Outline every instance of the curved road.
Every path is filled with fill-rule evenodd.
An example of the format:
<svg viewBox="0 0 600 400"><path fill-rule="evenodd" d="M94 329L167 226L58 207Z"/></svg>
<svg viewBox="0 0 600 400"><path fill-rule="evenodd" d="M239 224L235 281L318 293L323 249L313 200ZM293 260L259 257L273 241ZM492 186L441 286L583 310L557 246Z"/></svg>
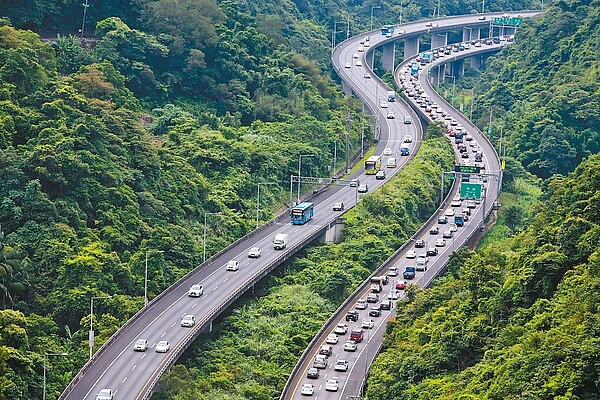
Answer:
<svg viewBox="0 0 600 400"><path fill-rule="evenodd" d="M490 211L499 193L500 163L497 153L486 137L467 119L437 94L428 82L428 70L433 67L476 54L498 50L504 43L487 45L445 55L422 68L418 78L411 77L409 71L410 59L398 66L395 76L398 86L406 88L406 93L421 88L425 96L441 107L439 113L434 109L429 113L415 102L416 97L408 97L414 108L420 110L420 114L430 120L432 115L449 127L462 126L471 138L465 142L469 158L462 158L454 143L458 163L474 165L473 157L478 147L483 154L482 173L490 176L471 176L471 182L480 183L484 189L485 197L484 202L469 204L471 215L463 227L458 227L450 238L443 238L443 233L451 224L438 224L438 218L447 212L457 214L467 207L467 202L463 200L451 207L449 199L454 197L460 187L456 185L438 211L419 232L373 275L387 274L390 280L379 295L379 300L364 310L359 309L357 299L365 300L370 292L369 283L365 282L338 310L313 340L291 375L280 399L299 399L305 397L301 392L303 385L313 385L314 397L318 399L337 400L359 398L370 365L381 346L387 321L396 316L395 301L391 302L391 310L382 310L382 315L378 317L368 316L371 306L379 306L385 298L402 299L404 295L403 290L394 290L396 284L415 284L426 288L442 271L453 251L463 245L478 229L484 218ZM335 49L333 58L334 66L344 80L371 107L380 110L378 100L382 96L372 92L364 94L365 74L353 72L354 64L352 57L364 39L364 34L347 40ZM332 352L328 359L328 365L321 370L317 379L307 377L308 369L314 366L313 360L327 342L328 336L334 333L334 327L339 323L348 325L348 333L338 335L337 342L331 341ZM426 271L417 272L414 279L403 279L404 267L416 265L416 261L408 252L424 253L430 248L436 249L437 255L429 256ZM478 15L435 20L440 30L445 26L482 22ZM354 329L363 330L364 338L355 351L348 351L343 346L349 338L349 332ZM401 37L409 37L427 31L426 21L404 25ZM369 32L372 47L392 39L384 37L375 32ZM348 371L335 370L335 362L344 359L348 364ZM346 321L345 316L349 310L358 311L358 321ZM326 383L333 378L340 385L336 391L327 391ZM424 247L415 247L417 239L424 242ZM352 63L351 71L344 67L348 61ZM538 12L518 14L529 17ZM430 229L436 227L440 233L431 233ZM366 328L370 323L364 319L373 321L373 328ZM449 119L442 118L443 114L449 114ZM385 93L385 89L379 87L378 91ZM487 14L488 21L493 15Z"/></svg>

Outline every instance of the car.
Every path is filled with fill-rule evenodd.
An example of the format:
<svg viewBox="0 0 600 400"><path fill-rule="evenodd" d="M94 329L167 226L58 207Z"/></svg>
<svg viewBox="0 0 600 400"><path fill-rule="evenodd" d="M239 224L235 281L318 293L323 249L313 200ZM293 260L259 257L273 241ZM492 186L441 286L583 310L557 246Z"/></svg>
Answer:
<svg viewBox="0 0 600 400"><path fill-rule="evenodd" d="M196 284L191 286L188 292L188 296L191 297L198 297L202 296L203 292L203 286L200 284Z"/></svg>
<svg viewBox="0 0 600 400"><path fill-rule="evenodd" d="M455 214L454 210L451 208L450 208L445 211L444 215L448 217L454 216Z"/></svg>
<svg viewBox="0 0 600 400"><path fill-rule="evenodd" d="M105 388L100 390L96 397L96 400L113 400L113 393L111 389L110 389Z"/></svg>
<svg viewBox="0 0 600 400"><path fill-rule="evenodd" d="M425 246L425 241L422 239L420 239L415 241L415 248L424 248Z"/></svg>
<svg viewBox="0 0 600 400"><path fill-rule="evenodd" d="M365 47L370 47L370 43L367 41L362 45Z"/></svg>
<svg viewBox="0 0 600 400"><path fill-rule="evenodd" d="M379 295L378 295L375 293L369 293L367 296L366 301L369 303L377 303L379 300Z"/></svg>
<svg viewBox="0 0 600 400"><path fill-rule="evenodd" d="M357 309L362 310L366 309L368 305L367 304L367 300L365 299L359 299L356 304L355 307Z"/></svg>
<svg viewBox="0 0 600 400"><path fill-rule="evenodd" d="M167 341L159 341L157 345L156 346L155 351L158 353L165 353L169 351L170 349L170 343Z"/></svg>
<svg viewBox="0 0 600 400"><path fill-rule="evenodd" d="M386 116L387 119L395 119L395 113L391 111L389 111Z"/></svg>
<svg viewBox="0 0 600 400"><path fill-rule="evenodd" d="M371 79L371 75L369 73L365 73L364 76L365 79Z"/></svg>
<svg viewBox="0 0 600 400"><path fill-rule="evenodd" d="M400 155L403 156L408 156L410 153L410 149L408 147L404 146L403 145L400 149Z"/></svg>
<svg viewBox="0 0 600 400"><path fill-rule="evenodd" d="M383 170L381 170L377 172L375 176L376 180L384 180L386 177L386 172Z"/></svg>
<svg viewBox="0 0 600 400"><path fill-rule="evenodd" d="M456 126L458 123L458 121L456 119L452 118L450 123L452 126Z"/></svg>
<svg viewBox="0 0 600 400"><path fill-rule="evenodd" d="M239 262L235 260L232 260L227 263L226 268L227 271L238 271L239 269Z"/></svg>
<svg viewBox="0 0 600 400"><path fill-rule="evenodd" d="M334 333L332 333L327 336L326 341L327 344L337 344L339 340L339 337Z"/></svg>
<svg viewBox="0 0 600 400"><path fill-rule="evenodd" d="M451 202L451 206L454 207L460 207L461 205L461 199L459 198L454 198Z"/></svg>
<svg viewBox="0 0 600 400"><path fill-rule="evenodd" d="M408 134L406 135L404 135L403 142L406 143L411 143L412 141L412 136Z"/></svg>
<svg viewBox="0 0 600 400"><path fill-rule="evenodd" d="M383 152L383 155L386 156L391 156L393 153L392 149L390 147L386 147Z"/></svg>
<svg viewBox="0 0 600 400"><path fill-rule="evenodd" d="M396 284L396 289L399 290L404 290L408 284L407 281L398 281Z"/></svg>
<svg viewBox="0 0 600 400"><path fill-rule="evenodd" d="M466 215L469 216L471 215L471 210L468 208L463 208L461 213Z"/></svg>
<svg viewBox="0 0 600 400"><path fill-rule="evenodd" d="M455 232L457 232L458 228L456 224L454 223L450 224L449 225L448 230L449 230L454 233Z"/></svg>
<svg viewBox="0 0 600 400"><path fill-rule="evenodd" d="M310 384L302 384L301 389L301 395L310 396L312 396L314 393L314 385Z"/></svg>
<svg viewBox="0 0 600 400"><path fill-rule="evenodd" d="M368 185L364 184L359 186L357 191L360 193L364 193L368 192Z"/></svg>
<svg viewBox="0 0 600 400"><path fill-rule="evenodd" d="M486 16L481 16L477 19L482 20L486 20Z"/></svg>
<svg viewBox="0 0 600 400"><path fill-rule="evenodd" d="M438 238L435 242L435 246L438 247L443 247L447 244L446 243L445 239L441 238Z"/></svg>
<svg viewBox="0 0 600 400"><path fill-rule="evenodd" d="M368 315L372 317L377 317L381 316L381 310L378 305L374 307L371 307L369 311Z"/></svg>
<svg viewBox="0 0 600 400"><path fill-rule="evenodd" d="M374 326L374 320L370 318L363 318L363 319L361 323L361 328L370 329L372 329Z"/></svg>
<svg viewBox="0 0 600 400"><path fill-rule="evenodd" d="M389 268L388 272L388 276L394 277L399 275L398 274L399 272L397 267L393 266Z"/></svg>
<svg viewBox="0 0 600 400"><path fill-rule="evenodd" d="M320 369L326 369L327 367L328 362L327 361L327 356L321 354L317 354L313 363L313 367Z"/></svg>
<svg viewBox="0 0 600 400"><path fill-rule="evenodd" d="M339 385L339 381L336 379L338 378L331 378L327 380L325 388L326 391L331 391L335 392L338 391Z"/></svg>
<svg viewBox="0 0 600 400"><path fill-rule="evenodd" d="M319 353L328 357L332 354L333 350L333 348L331 345L327 344L323 345L322 345L319 351Z"/></svg>
<svg viewBox="0 0 600 400"><path fill-rule="evenodd" d="M466 152L462 152L461 154L461 158L465 159L469 158L469 154Z"/></svg>
<svg viewBox="0 0 600 400"><path fill-rule="evenodd" d="M448 222L448 220L446 216L440 216L438 219L438 223L441 224L447 224Z"/></svg>
<svg viewBox="0 0 600 400"><path fill-rule="evenodd" d="M359 180L357 179L352 179L349 184L350 187L358 187L359 185Z"/></svg>
<svg viewBox="0 0 600 400"><path fill-rule="evenodd" d="M358 46L357 51L360 52L364 52L364 47L362 46Z"/></svg>
<svg viewBox="0 0 600 400"><path fill-rule="evenodd" d="M362 60L356 60L355 65L357 66L361 66L363 65L361 61Z"/></svg>
<svg viewBox="0 0 600 400"><path fill-rule="evenodd" d="M347 62L346 64L345 62L345 68L349 68L347 69L351 68L351 63Z"/></svg>
<svg viewBox="0 0 600 400"><path fill-rule="evenodd" d="M433 23L431 22L427 22L425 26L428 27L432 27L433 25Z"/></svg>
<svg viewBox="0 0 600 400"><path fill-rule="evenodd" d="M428 262L428 258L426 253L421 253L423 254L419 254L416 261L418 265L419 264L427 264Z"/></svg>
<svg viewBox="0 0 600 400"><path fill-rule="evenodd" d="M414 279L416 270L414 266L407 266L406 268L405 266L405 270L403 273L403 278L406 279L411 280L409 279Z"/></svg>
<svg viewBox="0 0 600 400"><path fill-rule="evenodd" d="M438 249L435 247L429 247L426 252L427 256L437 256L438 254Z"/></svg>
<svg viewBox="0 0 600 400"><path fill-rule="evenodd" d="M258 247L252 247L249 252L248 255L249 258L259 258L261 255L261 249Z"/></svg>
<svg viewBox="0 0 600 400"><path fill-rule="evenodd" d="M382 100L381 102L380 100L380 107L383 108L388 108L388 104L387 101Z"/></svg>
<svg viewBox="0 0 600 400"><path fill-rule="evenodd" d="M380 304L380 309L383 310L390 310L391 308L391 301L389 300L382 300Z"/></svg>
<svg viewBox="0 0 600 400"><path fill-rule="evenodd" d="M389 300L397 300L399 299L401 294L399 290L392 290L388 293L387 298Z"/></svg>
<svg viewBox="0 0 600 400"><path fill-rule="evenodd" d="M466 214L461 212L461 213L458 215L462 217L465 222L469 220L469 216Z"/></svg>
<svg viewBox="0 0 600 400"><path fill-rule="evenodd" d="M345 360L339 359L335 361L334 367L334 371L341 371L346 372L348 369L348 362Z"/></svg>
<svg viewBox="0 0 600 400"><path fill-rule="evenodd" d="M333 206L333 211L343 211L344 209L344 203L342 202L335 202Z"/></svg>
<svg viewBox="0 0 600 400"><path fill-rule="evenodd" d="M135 342L134 347L134 351L138 351L145 352L148 348L148 341L144 339L139 339Z"/></svg>
<svg viewBox="0 0 600 400"><path fill-rule="evenodd" d="M357 350L357 344L355 341L349 340L351 341L347 341L343 346L343 350L346 351L353 352Z"/></svg>
<svg viewBox="0 0 600 400"><path fill-rule="evenodd" d="M466 207L469 209L474 209L476 206L475 202L472 200L468 200L466 203Z"/></svg>
<svg viewBox="0 0 600 400"><path fill-rule="evenodd" d="M435 235L439 234L439 227L437 226L433 226L435 227L432 227L429 231L430 234Z"/></svg>
<svg viewBox="0 0 600 400"><path fill-rule="evenodd" d="M359 54L358 53L354 53L353 56L354 59L358 59L359 58Z"/></svg>
<svg viewBox="0 0 600 400"><path fill-rule="evenodd" d="M386 167L389 168L395 168L397 166L397 162L396 158L389 158L386 163Z"/></svg>
<svg viewBox="0 0 600 400"><path fill-rule="evenodd" d="M416 257L416 251L412 249L408 251L406 255L406 258L412 259Z"/></svg>
<svg viewBox="0 0 600 400"><path fill-rule="evenodd" d="M310 367L307 372L307 378L312 379L318 379L319 377L319 369L318 369L314 367Z"/></svg>
<svg viewBox="0 0 600 400"><path fill-rule="evenodd" d="M344 323L338 323L335 328L334 331L334 333L340 335L344 335L346 334L348 330L348 326Z"/></svg>
<svg viewBox="0 0 600 400"><path fill-rule="evenodd" d="M452 238L453 234L451 230L447 229L443 232L442 237L445 238Z"/></svg>
<svg viewBox="0 0 600 400"><path fill-rule="evenodd" d="M181 321L181 327L193 327L195 324L195 319L194 315L190 314L185 314L187 315L184 315Z"/></svg>
<svg viewBox="0 0 600 400"><path fill-rule="evenodd" d="M354 322L358 321L359 314L358 311L354 310L349 310L345 317L346 322L354 321ZM365 310L366 308L366 302L365 304Z"/></svg>

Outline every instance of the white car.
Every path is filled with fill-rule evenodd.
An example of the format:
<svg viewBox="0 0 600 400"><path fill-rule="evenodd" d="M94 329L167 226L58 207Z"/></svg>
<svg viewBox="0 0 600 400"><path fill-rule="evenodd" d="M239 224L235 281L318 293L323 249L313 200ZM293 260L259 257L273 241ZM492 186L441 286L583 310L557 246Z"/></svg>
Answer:
<svg viewBox="0 0 600 400"><path fill-rule="evenodd" d="M359 299L355 305L355 308L359 310L363 310L367 308L368 306L367 301L364 299Z"/></svg>
<svg viewBox="0 0 600 400"><path fill-rule="evenodd" d="M398 300L400 297L400 291L396 290L392 290L388 293L387 298L389 300Z"/></svg>
<svg viewBox="0 0 600 400"><path fill-rule="evenodd" d="M346 372L348 369L348 362L345 360L338 359L335 363L334 366L334 371L341 371Z"/></svg>
<svg viewBox="0 0 600 400"><path fill-rule="evenodd" d="M435 244L436 247L444 247L446 243L445 239L441 238L437 238L439 239L436 239Z"/></svg>
<svg viewBox="0 0 600 400"><path fill-rule="evenodd" d="M312 396L314 393L314 385L312 384L302 384L301 389L301 395Z"/></svg>
<svg viewBox="0 0 600 400"><path fill-rule="evenodd" d="M364 52L364 48L363 46L359 46L357 49L358 52Z"/></svg>
<svg viewBox="0 0 600 400"><path fill-rule="evenodd" d="M460 207L461 205L461 199L459 198L454 198L451 203L451 206L454 207Z"/></svg>
<svg viewBox="0 0 600 400"><path fill-rule="evenodd" d="M353 352L357 350L357 343L354 341L347 341L343 346L343 350L346 351Z"/></svg>
<svg viewBox="0 0 600 400"><path fill-rule="evenodd" d="M203 292L203 286L200 284L196 284L192 286L191 287L188 292L188 296L191 297L198 297L202 296Z"/></svg>
<svg viewBox="0 0 600 400"><path fill-rule="evenodd" d="M226 268L227 271L238 271L239 269L239 262L234 260L232 260L227 263Z"/></svg>
<svg viewBox="0 0 600 400"><path fill-rule="evenodd" d="M380 107L383 108L388 108L388 102L386 101L380 101Z"/></svg>
<svg viewBox="0 0 600 400"><path fill-rule="evenodd" d="M351 63L347 62L346 64L345 62L345 68L349 68L347 69L351 68Z"/></svg>
<svg viewBox="0 0 600 400"><path fill-rule="evenodd" d="M408 134L404 136L403 141L405 143L411 143L412 141L412 136Z"/></svg>
<svg viewBox="0 0 600 400"><path fill-rule="evenodd" d="M416 257L416 251L411 249L411 250L408 251L406 255L406 258L413 259Z"/></svg>
<svg viewBox="0 0 600 400"><path fill-rule="evenodd" d="M389 112L388 112L386 117L388 118L386 119L395 119L395 113L391 111Z"/></svg>
<svg viewBox="0 0 600 400"><path fill-rule="evenodd" d="M397 267L393 266L389 268L388 272L388 276L393 277L398 276L399 272Z"/></svg>
<svg viewBox="0 0 600 400"><path fill-rule="evenodd" d="M334 331L334 333L340 335L344 335L346 334L348 330L348 326L344 323L338 323L335 328Z"/></svg>
<svg viewBox="0 0 600 400"><path fill-rule="evenodd" d="M361 61L362 60L356 60L355 65L357 66L361 66L363 65Z"/></svg>
<svg viewBox="0 0 600 400"><path fill-rule="evenodd" d="M338 391L339 385L337 378L332 378L327 380L325 390L328 391L334 391L334 392Z"/></svg>
<svg viewBox="0 0 600 400"><path fill-rule="evenodd" d="M374 326L374 320L370 318L363 318L362 322L361 323L361 327L367 329L372 329Z"/></svg>
<svg viewBox="0 0 600 400"><path fill-rule="evenodd" d="M147 340L143 339L139 339L135 342L134 347L134 351L138 351L145 352L148 348L148 344Z"/></svg>
<svg viewBox="0 0 600 400"><path fill-rule="evenodd" d="M181 327L193 327L195 324L195 319L194 315L189 314L185 314L187 315L184 315L181 321Z"/></svg>
<svg viewBox="0 0 600 400"><path fill-rule="evenodd" d="M339 340L338 335L334 334L336 333L332 333L327 336L326 341L327 344L337 344Z"/></svg>
<svg viewBox="0 0 600 400"><path fill-rule="evenodd" d="M371 75L369 73L365 73L364 76L365 79L371 79Z"/></svg>
<svg viewBox="0 0 600 400"><path fill-rule="evenodd" d="M259 258L261 255L261 249L258 247L254 247L252 248L251 248L248 254L248 257L251 258Z"/></svg>
<svg viewBox="0 0 600 400"><path fill-rule="evenodd" d="M155 351L158 353L165 353L169 351L170 349L170 343L167 341L159 341L157 345L156 346Z"/></svg>
<svg viewBox="0 0 600 400"><path fill-rule="evenodd" d="M448 217L454 216L455 214L454 210L451 208L450 208L445 211L444 215Z"/></svg>
<svg viewBox="0 0 600 400"><path fill-rule="evenodd" d="M383 152L383 155L386 156L391 156L392 154L392 149L388 147L386 147Z"/></svg>
<svg viewBox="0 0 600 400"><path fill-rule="evenodd" d="M102 389L98 394L97 393L96 400L113 400L113 393L111 389L104 388L106 389Z"/></svg>

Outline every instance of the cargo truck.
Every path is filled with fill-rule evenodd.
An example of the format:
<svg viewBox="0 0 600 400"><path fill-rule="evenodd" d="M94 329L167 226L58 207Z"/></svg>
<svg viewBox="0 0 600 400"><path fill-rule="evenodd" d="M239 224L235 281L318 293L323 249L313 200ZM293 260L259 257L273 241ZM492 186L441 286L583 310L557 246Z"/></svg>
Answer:
<svg viewBox="0 0 600 400"><path fill-rule="evenodd" d="M273 241L273 245L274 249L279 250L285 249L287 245L289 236L288 234L277 234L274 239Z"/></svg>

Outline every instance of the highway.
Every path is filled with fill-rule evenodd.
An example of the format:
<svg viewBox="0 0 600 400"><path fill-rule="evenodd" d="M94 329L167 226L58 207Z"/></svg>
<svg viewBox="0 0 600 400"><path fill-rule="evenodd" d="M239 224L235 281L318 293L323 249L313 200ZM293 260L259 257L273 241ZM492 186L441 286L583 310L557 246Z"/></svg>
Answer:
<svg viewBox="0 0 600 400"><path fill-rule="evenodd" d="M237 242L187 275L153 300L114 334L82 369L61 395L60 399L86 400L95 399L98 392L105 387L113 391L115 399L145 399L149 398L160 376L167 370L202 331L210 327L211 322L237 298L299 249L321 234L342 213L331 210L335 202L344 201L347 210L363 195L357 192L358 187L350 187L347 180L341 185L336 185L311 199L315 204L315 217L305 225L292 225L287 214L282 216ZM415 139L410 145L413 155L418 145L421 134L420 123L405 125L400 118L392 119L383 118L380 123L380 138L375 154L380 154L384 148L390 148L393 154L397 155L398 166L387 170L388 178L401 169L411 157L399 157L398 152L400 145L399 136L409 135ZM386 180L376 180L374 175L365 175L362 168L350 177L359 179L361 184L367 184L369 192L382 185ZM287 250L279 251L273 249L272 240L277 233L289 233L289 243ZM187 294L190 287L197 282L204 286L204 295L199 298L190 298ZM192 328L180 327L181 318L187 314L193 314L197 324ZM144 352L134 352L133 347L137 339L147 339L150 348ZM171 349L166 353L155 353L156 343L164 340L170 342ZM402 109L400 102L390 102L387 110L402 116L407 111ZM262 248L262 256L257 259L247 258L248 251L255 246ZM226 271L225 266L229 260L239 260L240 268L237 272Z"/></svg>
<svg viewBox="0 0 600 400"><path fill-rule="evenodd" d="M469 121L435 92L428 81L428 70L435 66L476 54L498 50L506 42L481 46L443 56L421 68L418 78L411 77L409 66L412 62L412 57L401 64L394 73L397 86L407 88L406 93L419 88L424 92L408 99L419 113L431 121L433 116L450 128L462 127L470 140L464 141L468 158L463 158L454 143L454 138L449 136L457 157L457 164L476 165L473 160L476 152L481 151L483 155L481 174L471 175L470 183L482 184L484 201L470 202L457 199L452 207L451 201L458 191L459 185L455 186L433 217L372 276L387 274L390 280L379 295L379 301L362 310L358 306L358 301L366 299L371 292L368 281L362 284L336 312L315 337L295 367L281 396L282 400L304 398L310 394L302 393L303 386L310 385L307 389L315 399L324 400L360 398L369 367L381 347L386 324L392 318L401 317L403 311L395 309L395 301L391 301L391 310L383 310L380 317L369 317L370 306L379 306L384 299L402 299L405 292L401 289L395 290L396 285L415 284L425 288L442 272L451 254L465 243L477 231L499 195L500 161L496 152L486 137ZM376 92L365 90L365 76L371 71L353 70L355 66L352 57L360 46L366 35L370 36L371 48L391 40L375 31L348 39L338 46L334 51L332 59L334 66L342 78L372 109L376 109L379 118L386 118L379 105L380 93L385 93L387 89L381 87ZM350 334L339 334L337 343L330 343L332 350L327 367L319 371L319 378L307 378L309 369L336 326L341 323L348 325L348 331L363 329L364 341L358 344L355 353L343 348ZM419 254L432 250L425 271L417 271L414 279L403 279L403 273L406 267L416 265L416 259L411 255L407 258L409 251ZM435 20L439 29L450 26L481 22L478 15ZM427 32L427 20L402 26L401 38ZM456 231L451 234L443 231L449 230L453 217L468 208L470 215L463 227L455 227ZM429 111L414 101L422 96L428 98L441 108L436 112L435 107ZM349 366L347 371L335 370L334 366L337 360L346 360ZM346 314L351 310L359 312L357 321L347 321ZM374 320L373 328L362 328L364 318ZM327 387L328 380L337 381L338 387L335 391ZM439 218L447 213L448 223L439 223ZM529 18L538 12L524 13L518 13ZM350 72L346 67L348 62L352 62ZM486 14L488 22L494 15ZM422 242L422 246L417 247L417 242Z"/></svg>

